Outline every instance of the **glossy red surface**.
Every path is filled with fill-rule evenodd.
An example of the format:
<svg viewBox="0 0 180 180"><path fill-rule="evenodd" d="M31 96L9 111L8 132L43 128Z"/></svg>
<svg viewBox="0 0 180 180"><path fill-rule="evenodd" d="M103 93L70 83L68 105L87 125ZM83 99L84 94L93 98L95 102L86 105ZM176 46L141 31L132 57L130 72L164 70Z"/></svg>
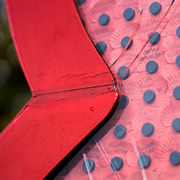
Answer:
<svg viewBox="0 0 180 180"><path fill-rule="evenodd" d="M17 1L11 0L7 0L6 3L12 36L18 53L19 59L32 93L32 97L22 110L3 132L0 136L0 175L1 179L43 179L50 171L58 163L111 112L118 97L114 84L113 76L95 49L88 37L82 25L73 0L68 1L50 0L33 0L27 1L21 0Z"/></svg>

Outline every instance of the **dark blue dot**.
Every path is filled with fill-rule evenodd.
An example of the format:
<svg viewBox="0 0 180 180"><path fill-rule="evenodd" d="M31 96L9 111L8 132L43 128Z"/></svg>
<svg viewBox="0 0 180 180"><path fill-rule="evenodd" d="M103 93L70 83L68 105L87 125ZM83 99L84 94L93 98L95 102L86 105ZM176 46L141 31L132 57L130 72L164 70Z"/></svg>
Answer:
<svg viewBox="0 0 180 180"><path fill-rule="evenodd" d="M88 171L89 169L89 172L92 172L94 170L95 166L95 164L93 160L88 159L87 161L86 159L86 163L84 161L82 167L84 172L88 173ZM88 169L88 170L87 170L86 166L87 164Z"/></svg>
<svg viewBox="0 0 180 180"><path fill-rule="evenodd" d="M173 91L173 95L176 100L180 100L180 86L176 87Z"/></svg>
<svg viewBox="0 0 180 180"><path fill-rule="evenodd" d="M177 119L174 119L172 123L172 128L175 130L173 131L180 132L180 118L175 118Z"/></svg>
<svg viewBox="0 0 180 180"><path fill-rule="evenodd" d="M176 31L176 35L180 38L180 26L179 26Z"/></svg>
<svg viewBox="0 0 180 180"><path fill-rule="evenodd" d="M144 92L143 98L146 103L150 104L154 102L156 96L154 92L152 90L148 90Z"/></svg>
<svg viewBox="0 0 180 180"><path fill-rule="evenodd" d="M179 56L177 56L176 60L176 64L179 68L180 66L180 54Z"/></svg>
<svg viewBox="0 0 180 180"><path fill-rule="evenodd" d="M127 96L123 95L121 95L120 98L118 106L119 109L123 109L126 108L129 103L129 100Z"/></svg>
<svg viewBox="0 0 180 180"><path fill-rule="evenodd" d="M105 26L108 24L110 19L108 15L106 14L102 14L101 16L100 14L99 20L98 20L100 25Z"/></svg>
<svg viewBox="0 0 180 180"><path fill-rule="evenodd" d="M138 165L139 163L140 168L145 169L149 167L151 163L151 159L148 155L144 154L143 153L140 157L139 155L138 161Z"/></svg>
<svg viewBox="0 0 180 180"><path fill-rule="evenodd" d="M105 52L107 48L106 42L105 44L103 41L101 41L97 43L96 46L95 46L100 55L103 55Z"/></svg>
<svg viewBox="0 0 180 180"><path fill-rule="evenodd" d="M116 170L114 171L119 171L123 166L123 160L122 159L118 157L114 157L111 161L111 165L112 169Z"/></svg>
<svg viewBox="0 0 180 180"><path fill-rule="evenodd" d="M121 80L125 80L126 78L128 78L129 75L130 73L130 70L129 69L127 70L127 67L126 66L122 66L118 69L118 73L117 74L118 74L118 76L120 76L120 78ZM124 71L126 71L123 75L121 75ZM127 71L126 71L127 70Z"/></svg>
<svg viewBox="0 0 180 180"><path fill-rule="evenodd" d="M133 19L135 15L135 11L131 8L127 8L124 12L123 15L126 20L129 21Z"/></svg>
<svg viewBox="0 0 180 180"><path fill-rule="evenodd" d="M158 66L158 64L154 61L149 61L146 65L146 72L150 73L148 74L153 74L157 72Z"/></svg>
<svg viewBox="0 0 180 180"><path fill-rule="evenodd" d="M141 132L142 132L144 136L148 137L152 135L154 131L154 126L150 123L145 123L142 127Z"/></svg>
<svg viewBox="0 0 180 180"><path fill-rule="evenodd" d="M154 2L150 5L149 10L153 15L156 15L160 13L161 9L161 4L157 2Z"/></svg>
<svg viewBox="0 0 180 180"><path fill-rule="evenodd" d="M152 31L149 36L150 40L148 41L153 45L157 45L159 43L160 39L160 34L157 32L156 31L150 39L150 37L152 33Z"/></svg>
<svg viewBox="0 0 180 180"><path fill-rule="evenodd" d="M77 0L78 5L81 5L85 3L87 1L85 0Z"/></svg>
<svg viewBox="0 0 180 180"><path fill-rule="evenodd" d="M115 127L117 128L114 129L114 135L119 139L123 139L121 138L125 137L126 133L126 129L123 125L119 125Z"/></svg>
<svg viewBox="0 0 180 180"><path fill-rule="evenodd" d="M172 165L176 166L180 164L180 152L175 151L171 153L169 159Z"/></svg>
<svg viewBox="0 0 180 180"><path fill-rule="evenodd" d="M122 48L125 48L128 43L130 39L131 38L127 36L125 37L121 40L121 44ZM130 49L133 43L133 40L132 39L128 47L127 48L128 51L129 47Z"/></svg>

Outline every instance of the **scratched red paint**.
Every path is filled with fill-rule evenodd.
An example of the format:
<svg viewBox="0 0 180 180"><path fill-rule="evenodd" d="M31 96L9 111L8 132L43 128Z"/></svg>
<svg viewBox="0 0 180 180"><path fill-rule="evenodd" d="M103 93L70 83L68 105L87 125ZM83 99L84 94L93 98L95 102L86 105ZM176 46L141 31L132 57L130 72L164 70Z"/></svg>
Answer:
<svg viewBox="0 0 180 180"><path fill-rule="evenodd" d="M112 111L118 97L118 93L114 89L113 83L114 79L109 70L95 49L87 35L83 27L75 6L74 1L61 1L55 0L51 1L37 0L26 1L22 0L18 1L8 0L6 2L8 15L13 39L18 53L19 59L32 93L32 98L25 106L8 127L4 130L0 136L0 175L1 179L43 179L51 170L60 161L76 146ZM69 23L72 25L70 29Z"/></svg>

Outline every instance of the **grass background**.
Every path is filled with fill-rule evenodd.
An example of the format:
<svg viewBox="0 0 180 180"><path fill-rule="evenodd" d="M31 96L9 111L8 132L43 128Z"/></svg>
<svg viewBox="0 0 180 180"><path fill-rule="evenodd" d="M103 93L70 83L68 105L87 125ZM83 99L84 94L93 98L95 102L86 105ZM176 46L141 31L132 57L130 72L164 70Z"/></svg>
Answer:
<svg viewBox="0 0 180 180"><path fill-rule="evenodd" d="M0 132L3 132L2 131L16 115L31 97L31 94L23 73L20 66L14 47L11 37L9 29L8 20L6 14L6 10L4 2L4 0L0 0Z"/></svg>

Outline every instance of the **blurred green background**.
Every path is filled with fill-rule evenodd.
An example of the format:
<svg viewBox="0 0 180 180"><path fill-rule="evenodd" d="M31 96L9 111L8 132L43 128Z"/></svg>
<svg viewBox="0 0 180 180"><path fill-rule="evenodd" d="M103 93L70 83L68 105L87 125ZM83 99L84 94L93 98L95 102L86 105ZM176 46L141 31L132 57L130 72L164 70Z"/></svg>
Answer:
<svg viewBox="0 0 180 180"><path fill-rule="evenodd" d="M31 95L30 91L19 63L18 60L14 47L9 30L8 22L6 14L5 3L4 5L4 0L0 0L0 132L3 132L2 131L17 114L27 102L30 99Z"/></svg>

